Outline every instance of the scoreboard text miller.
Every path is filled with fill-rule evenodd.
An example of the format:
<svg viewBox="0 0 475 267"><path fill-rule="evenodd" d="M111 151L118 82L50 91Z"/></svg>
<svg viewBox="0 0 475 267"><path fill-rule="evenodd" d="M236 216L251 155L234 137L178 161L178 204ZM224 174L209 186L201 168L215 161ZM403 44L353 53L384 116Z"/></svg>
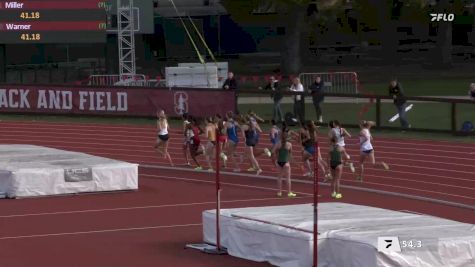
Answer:
<svg viewBox="0 0 475 267"><path fill-rule="evenodd" d="M39 43L94 43L105 42L106 38L106 1L96 0L30 0L28 1L0 1L0 44Z"/></svg>

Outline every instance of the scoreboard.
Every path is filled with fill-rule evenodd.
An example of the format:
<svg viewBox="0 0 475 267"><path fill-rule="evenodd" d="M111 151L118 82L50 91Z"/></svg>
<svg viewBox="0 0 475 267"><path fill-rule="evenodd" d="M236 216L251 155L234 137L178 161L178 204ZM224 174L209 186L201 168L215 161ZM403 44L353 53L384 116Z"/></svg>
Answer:
<svg viewBox="0 0 475 267"><path fill-rule="evenodd" d="M0 44L39 43L98 43L106 41L106 36L107 20L106 11L107 1L102 0L29 0L27 1L0 1Z"/></svg>

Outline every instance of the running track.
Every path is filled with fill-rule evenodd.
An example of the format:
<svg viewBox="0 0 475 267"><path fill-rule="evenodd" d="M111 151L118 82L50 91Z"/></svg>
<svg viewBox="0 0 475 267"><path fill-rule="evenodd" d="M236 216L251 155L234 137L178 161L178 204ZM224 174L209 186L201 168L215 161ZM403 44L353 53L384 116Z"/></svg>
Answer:
<svg viewBox="0 0 475 267"><path fill-rule="evenodd" d="M186 243L201 241L201 211L214 208L214 174L183 169L162 169L169 165L154 152L155 130L149 126L107 125L33 122L0 122L0 143L33 144L88 153L141 164L145 166L140 168L140 190L135 192L100 194L0 201L0 266L172 266L267 266L225 256L211 256L183 249ZM390 164L392 170L367 169L364 183L355 182L352 174L345 170L343 184L355 189L345 189L343 201L347 202L434 215L475 224L475 210L470 209L363 191L368 189L429 198L463 204L469 207L475 207L475 144L465 144L437 141L393 140L375 138L376 157ZM275 170L268 159L262 158L260 162L265 172L259 177L243 172L239 175L223 174L223 208L305 203L312 201L310 179L302 177L301 162L293 165L294 189L300 197L296 199L276 199L275 194ZM177 133L171 137L170 150L177 166L184 163L181 148L181 135ZM347 141L349 153L356 159L357 152L356 139L351 139ZM331 201L328 197L328 187L322 187L321 201ZM326 153L328 144L322 141L322 154ZM296 145L296 159L300 161L300 147ZM241 170L247 169L247 164L241 164Z"/></svg>

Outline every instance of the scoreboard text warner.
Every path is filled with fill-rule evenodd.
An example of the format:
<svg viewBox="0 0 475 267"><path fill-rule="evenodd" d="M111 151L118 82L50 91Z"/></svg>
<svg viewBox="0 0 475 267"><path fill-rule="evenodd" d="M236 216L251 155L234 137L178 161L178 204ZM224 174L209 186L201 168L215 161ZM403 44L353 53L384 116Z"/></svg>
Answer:
<svg viewBox="0 0 475 267"><path fill-rule="evenodd" d="M106 36L106 1L94 0L83 0L79 1L69 0L32 0L28 1L0 1L0 44L37 43L90 43L105 42Z"/></svg>

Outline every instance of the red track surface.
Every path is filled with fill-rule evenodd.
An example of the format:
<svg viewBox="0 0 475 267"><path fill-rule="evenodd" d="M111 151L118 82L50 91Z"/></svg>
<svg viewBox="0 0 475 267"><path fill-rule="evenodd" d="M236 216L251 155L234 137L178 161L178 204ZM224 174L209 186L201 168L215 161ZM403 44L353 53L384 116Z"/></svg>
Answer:
<svg viewBox="0 0 475 267"><path fill-rule="evenodd" d="M101 194L0 201L0 266L99 266L267 266L225 256L211 256L183 249L184 244L201 242L201 211L215 208L214 175L210 173L160 169L147 167L140 169L140 190L136 192ZM475 145L445 142L405 140L386 140L376 138L377 158L387 161L391 166L391 171L368 169L364 184L357 183L349 172L344 174L344 184L348 185L427 197L475 206L475 153ZM34 144L88 153L142 164L167 166L166 162L157 156L153 149L155 129L145 126L113 126L107 125L30 122L0 122L0 143ZM275 199L275 181L251 176L240 176L225 174L223 178L222 208L305 203L311 202L312 187L308 184L295 182L294 187L301 199ZM346 189L344 193L344 202L424 213L475 224L474 210L448 206L398 197ZM177 164L184 164L181 148L181 134L172 136L170 150ZM263 175L276 175L269 160L264 158L260 160L264 170ZM348 147L351 155L356 159L357 147L354 140L348 140ZM293 169L294 177L304 180L301 169L297 167ZM331 201L328 197L328 187L322 187L322 201ZM325 153L327 144L323 144L322 152ZM240 169L248 168L244 163Z"/></svg>

